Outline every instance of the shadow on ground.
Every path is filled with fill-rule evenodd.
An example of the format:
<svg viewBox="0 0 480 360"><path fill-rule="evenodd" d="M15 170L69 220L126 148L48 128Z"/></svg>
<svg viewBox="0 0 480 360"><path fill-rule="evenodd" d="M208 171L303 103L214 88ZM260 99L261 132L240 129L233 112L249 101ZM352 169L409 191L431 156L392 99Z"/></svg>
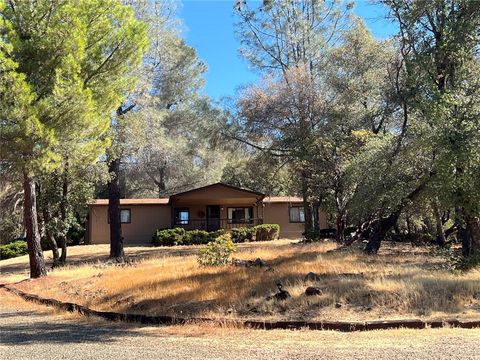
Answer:
<svg viewBox="0 0 480 360"><path fill-rule="evenodd" d="M27 311L3 310L0 314L0 344L5 345L25 345L39 343L63 344L74 343L99 342L105 343L110 342L121 341L123 336L141 336L128 327L123 328L114 326L100 325L94 322L74 321L67 321L59 317L41 314L31 311Z"/></svg>

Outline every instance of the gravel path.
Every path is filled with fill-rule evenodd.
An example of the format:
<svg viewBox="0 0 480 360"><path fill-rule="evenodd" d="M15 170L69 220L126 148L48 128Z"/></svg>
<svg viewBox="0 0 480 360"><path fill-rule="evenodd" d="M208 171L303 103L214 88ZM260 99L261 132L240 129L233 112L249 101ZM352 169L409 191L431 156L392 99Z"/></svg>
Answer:
<svg viewBox="0 0 480 360"><path fill-rule="evenodd" d="M59 315L27 308L15 309L0 302L0 359L174 359L361 359L480 359L480 330L449 329L427 330L398 330L363 333L353 333L294 331L256 331L236 329L205 329L201 326L179 327L145 327L111 323L74 316Z"/></svg>

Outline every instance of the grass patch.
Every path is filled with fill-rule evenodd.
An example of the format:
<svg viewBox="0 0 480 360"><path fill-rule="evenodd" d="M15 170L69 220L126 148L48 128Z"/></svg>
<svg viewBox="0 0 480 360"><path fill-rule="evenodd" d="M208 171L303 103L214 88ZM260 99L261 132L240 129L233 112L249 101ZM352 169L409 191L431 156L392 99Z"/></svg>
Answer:
<svg viewBox="0 0 480 360"><path fill-rule="evenodd" d="M200 266L197 261L198 247L172 248L127 248L127 253L138 260L126 267L108 266L99 261L89 263L75 262L76 257L84 260L98 260L99 248L107 254L106 247L89 246L71 251L73 265L52 271L47 278L19 284L20 289L47 297L80 303L100 310L111 310L137 313L237 318L271 319L348 320L456 317L461 318L480 318L480 270L459 273L450 271L443 257L431 254L428 249L402 244L385 243L378 256L366 256L357 248L337 249L334 243L326 242L306 244L296 244L290 241L239 244L235 258L248 260L259 257L267 262L268 267L239 267L235 266L213 267ZM285 301L266 300L274 292L279 281L292 296ZM305 296L306 286L317 286L323 290L319 296ZM309 271L318 274L316 279L304 280ZM89 251L93 259L88 259Z"/></svg>

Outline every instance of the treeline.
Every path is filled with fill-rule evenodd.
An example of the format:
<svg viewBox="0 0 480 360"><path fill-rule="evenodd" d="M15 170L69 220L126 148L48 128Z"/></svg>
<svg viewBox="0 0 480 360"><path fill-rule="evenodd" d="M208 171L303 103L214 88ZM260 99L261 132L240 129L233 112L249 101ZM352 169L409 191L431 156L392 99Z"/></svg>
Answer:
<svg viewBox="0 0 480 360"><path fill-rule="evenodd" d="M376 254L384 237L431 238L443 247L449 235L461 242L464 256L480 253L480 32L480 7L477 2L456 0L434 1L380 0L399 32L391 39L380 41L374 38L361 19L353 15L353 3L333 1L298 1L280 0L251 5L243 0L235 3L239 21L238 31L243 47L241 51L251 65L264 75L263 80L244 89L235 103L233 120L227 134L256 150L261 171L267 157L272 165L261 174L270 173L270 186L281 190L283 184L290 184L304 197L305 236L312 239L319 237L319 224L315 209L322 207L332 214L330 221L335 228L337 241L348 244L357 239L368 239L367 252ZM226 177L239 181L233 170Z"/></svg>

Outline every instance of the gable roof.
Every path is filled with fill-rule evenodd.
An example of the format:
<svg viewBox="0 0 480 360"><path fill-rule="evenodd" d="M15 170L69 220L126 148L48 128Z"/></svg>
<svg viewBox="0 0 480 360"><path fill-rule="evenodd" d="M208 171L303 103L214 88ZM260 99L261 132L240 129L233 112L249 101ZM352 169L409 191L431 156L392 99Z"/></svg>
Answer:
<svg viewBox="0 0 480 360"><path fill-rule="evenodd" d="M251 194L256 196L265 197L265 194L258 192L234 186L220 182L219 182L212 184L193 189L171 195L170 198L172 198L194 192L205 190L216 186L220 186L239 191Z"/></svg>
<svg viewBox="0 0 480 360"><path fill-rule="evenodd" d="M262 193L218 182L213 184L178 193L173 195L169 198L140 198L120 199L120 205L167 205L172 197L180 196L186 194L211 188L216 186L220 186L231 189L247 193L257 197L261 197L264 203L299 203L303 202L303 198L296 196L272 196L266 197ZM108 205L109 201L108 199L95 199L90 205Z"/></svg>

